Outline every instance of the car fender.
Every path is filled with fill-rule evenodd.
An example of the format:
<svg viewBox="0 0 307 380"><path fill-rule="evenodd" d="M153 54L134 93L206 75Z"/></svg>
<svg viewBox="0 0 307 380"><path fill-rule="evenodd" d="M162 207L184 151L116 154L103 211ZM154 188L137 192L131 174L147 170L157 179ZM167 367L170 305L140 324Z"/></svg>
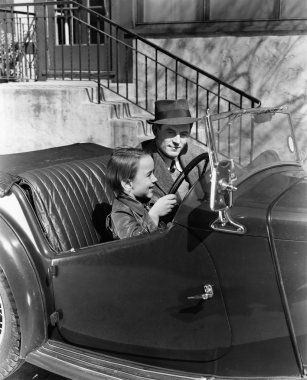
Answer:
<svg viewBox="0 0 307 380"><path fill-rule="evenodd" d="M20 357L25 358L26 355L42 344L46 339L47 334L46 329L46 316L42 292L37 275L35 271L26 249L17 235L5 221L4 219L0 218L0 266L6 277L14 297L20 321L21 339Z"/></svg>

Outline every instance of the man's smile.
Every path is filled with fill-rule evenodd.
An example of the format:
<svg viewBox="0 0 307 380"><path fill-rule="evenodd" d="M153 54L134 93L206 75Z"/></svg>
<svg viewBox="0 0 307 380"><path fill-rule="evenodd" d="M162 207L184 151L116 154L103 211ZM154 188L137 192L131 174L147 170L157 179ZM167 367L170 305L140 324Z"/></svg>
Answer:
<svg viewBox="0 0 307 380"><path fill-rule="evenodd" d="M181 149L181 146L170 146L168 147L174 150L178 150Z"/></svg>

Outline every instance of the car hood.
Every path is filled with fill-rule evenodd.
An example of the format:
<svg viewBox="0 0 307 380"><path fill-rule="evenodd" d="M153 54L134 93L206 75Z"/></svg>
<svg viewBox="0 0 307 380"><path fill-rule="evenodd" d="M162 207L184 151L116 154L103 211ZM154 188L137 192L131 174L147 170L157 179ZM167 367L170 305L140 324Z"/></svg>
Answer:
<svg viewBox="0 0 307 380"><path fill-rule="evenodd" d="M234 198L233 206L228 211L232 219L243 225L246 229L245 235L268 237L268 224L271 217L272 210L274 210L274 227L281 237L286 226L294 220L304 228L304 221L307 217L307 174L298 166L289 166L271 168L252 175L243 182L237 184L237 191L233 192ZM211 224L219 215L215 212L210 210L209 202L210 192L210 185L204 176L191 190L179 208L174 220L175 223L180 224L189 228L200 234L212 232ZM287 236L296 236L298 239L301 234L297 229L295 233L288 231ZM296 230L296 225L294 222L292 230Z"/></svg>
<svg viewBox="0 0 307 380"><path fill-rule="evenodd" d="M246 181L238 185L238 191L234 193L234 205L229 211L233 219L238 221L246 227L246 234L256 236L267 236L268 232L268 223L273 222L274 234L280 238L286 239L289 238L301 239L303 234L307 239L306 229L307 215L307 175L302 169L291 167L285 167L283 168L274 168L266 170L251 177ZM300 225L301 231L297 230Z"/></svg>
<svg viewBox="0 0 307 380"><path fill-rule="evenodd" d="M269 213L269 217L273 233L275 239L302 241L307 241L307 177L300 179L282 192L271 207L271 212Z"/></svg>

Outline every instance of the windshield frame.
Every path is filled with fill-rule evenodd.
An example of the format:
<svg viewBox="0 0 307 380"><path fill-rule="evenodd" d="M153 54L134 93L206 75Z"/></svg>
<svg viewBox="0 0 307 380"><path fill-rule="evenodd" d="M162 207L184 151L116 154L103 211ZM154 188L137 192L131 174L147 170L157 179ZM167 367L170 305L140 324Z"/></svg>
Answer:
<svg viewBox="0 0 307 380"><path fill-rule="evenodd" d="M295 160L289 161L277 161L269 163L269 164L254 168L248 172L237 176L236 184L240 183L249 177L261 171L274 167L289 165L302 167L302 160L298 148L293 126L290 113L283 108L285 107L263 107L257 108L243 109L232 111L215 114L210 115L210 110L207 111L206 120L206 132L207 144L209 151L210 164L216 166L221 160L221 155L216 146L217 134L215 130L214 123L220 120L226 119L232 116L235 118L240 118L244 115L249 114L253 115L270 114L285 114L288 119L289 134L292 138L293 142L293 155L295 155ZM227 158L231 158L231 156Z"/></svg>

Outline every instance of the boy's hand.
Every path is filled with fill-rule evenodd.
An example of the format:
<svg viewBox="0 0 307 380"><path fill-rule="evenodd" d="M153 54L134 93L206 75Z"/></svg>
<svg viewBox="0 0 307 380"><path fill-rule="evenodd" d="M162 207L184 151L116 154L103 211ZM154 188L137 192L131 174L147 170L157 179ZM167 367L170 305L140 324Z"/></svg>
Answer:
<svg viewBox="0 0 307 380"><path fill-rule="evenodd" d="M149 214L156 224L158 224L159 220L159 218L166 215L171 212L174 207L177 203L177 198L175 194L168 194L158 199L157 201L152 207L149 212Z"/></svg>

